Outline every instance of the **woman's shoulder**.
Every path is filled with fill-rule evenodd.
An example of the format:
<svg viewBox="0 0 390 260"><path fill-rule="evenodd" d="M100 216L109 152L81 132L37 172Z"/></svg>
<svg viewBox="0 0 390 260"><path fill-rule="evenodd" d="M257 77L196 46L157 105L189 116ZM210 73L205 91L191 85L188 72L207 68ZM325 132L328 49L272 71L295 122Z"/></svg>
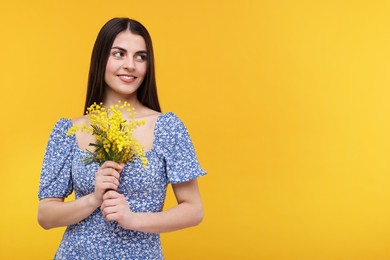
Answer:
<svg viewBox="0 0 390 260"><path fill-rule="evenodd" d="M82 116L73 118L69 118L63 117L59 118L55 124L57 127L57 125L62 127L63 126L71 125L75 124L80 125L78 124L83 124L88 122L87 116Z"/></svg>
<svg viewBox="0 0 390 260"><path fill-rule="evenodd" d="M73 126L71 119L62 117L58 119L54 125L54 126L51 131L49 139L49 146L52 146L56 144L64 145L69 143L72 142L72 138L68 138L67 134L68 130Z"/></svg>
<svg viewBox="0 0 390 260"><path fill-rule="evenodd" d="M174 136L181 133L186 132L187 130L182 120L173 112L168 112L164 113L161 113L157 121L157 131L160 135L165 136Z"/></svg>
<svg viewBox="0 0 390 260"><path fill-rule="evenodd" d="M53 130L56 131L54 130L60 131L62 130L63 132L66 128L67 129L72 126L72 123L70 119L68 118L60 117L62 118L60 118L55 122Z"/></svg>
<svg viewBox="0 0 390 260"><path fill-rule="evenodd" d="M173 112L163 112L165 113L162 113L158 116L162 119L161 120L168 123L181 122L180 118Z"/></svg>
<svg viewBox="0 0 390 260"><path fill-rule="evenodd" d="M54 133L61 134L61 135L67 132L69 128L70 128L74 125L79 125L83 124L87 122L87 118L84 116L80 116L82 117L74 118L68 118L62 117L58 119L54 125L52 132Z"/></svg>

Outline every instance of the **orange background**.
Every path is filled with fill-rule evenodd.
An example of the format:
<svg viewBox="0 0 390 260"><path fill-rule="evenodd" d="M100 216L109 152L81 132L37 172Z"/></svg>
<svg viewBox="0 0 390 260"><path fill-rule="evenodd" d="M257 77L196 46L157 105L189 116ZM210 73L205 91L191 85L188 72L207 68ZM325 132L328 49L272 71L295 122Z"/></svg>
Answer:
<svg viewBox="0 0 390 260"><path fill-rule="evenodd" d="M89 61L93 43L100 28L109 19L116 16L128 16L141 21L149 29L154 42L159 93L163 110L175 112L185 123L190 132L202 166L210 173L199 180L205 207L205 218L201 226L161 235L166 259L371 259L390 259L390 216L389 137L390 87L390 3L386 1L281 1L242 0L238 1L122 1L32 1L3 1L0 5L0 49L1 125L0 129L1 145L0 156L1 170L0 259L52 259L63 232L63 228L46 231L39 227L36 220L40 168L49 133L59 117L78 117L83 110ZM171 191L167 200L167 208L175 203Z"/></svg>

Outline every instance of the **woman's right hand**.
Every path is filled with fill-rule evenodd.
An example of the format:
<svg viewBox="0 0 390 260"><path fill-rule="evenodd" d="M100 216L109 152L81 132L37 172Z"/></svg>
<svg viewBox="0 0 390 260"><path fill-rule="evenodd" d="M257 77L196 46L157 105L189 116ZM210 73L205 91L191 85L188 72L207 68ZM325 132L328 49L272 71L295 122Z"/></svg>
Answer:
<svg viewBox="0 0 390 260"><path fill-rule="evenodd" d="M123 165L121 165L115 162L111 161L107 161L103 163L103 164L98 170L96 173L95 184L95 190L93 194L95 199L100 206L103 201L103 196L107 190L114 190L116 191L119 185L119 180L120 174L123 168Z"/></svg>

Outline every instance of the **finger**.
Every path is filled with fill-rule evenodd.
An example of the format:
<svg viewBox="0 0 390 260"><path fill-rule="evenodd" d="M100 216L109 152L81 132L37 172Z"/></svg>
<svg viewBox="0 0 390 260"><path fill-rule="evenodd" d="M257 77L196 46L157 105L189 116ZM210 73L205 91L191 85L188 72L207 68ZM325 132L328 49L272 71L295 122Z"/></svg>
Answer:
<svg viewBox="0 0 390 260"><path fill-rule="evenodd" d="M97 179L98 184L99 183L111 183L117 186L119 185L119 180L116 178L112 176L103 176Z"/></svg>
<svg viewBox="0 0 390 260"><path fill-rule="evenodd" d="M101 169L96 172L96 175L99 176L113 176L118 179L120 178L119 172L118 172L112 168L104 168L106 169Z"/></svg>
<svg viewBox="0 0 390 260"><path fill-rule="evenodd" d="M121 168L116 170L118 171L116 172L121 173L124 168L124 164L120 164Z"/></svg>
<svg viewBox="0 0 390 260"><path fill-rule="evenodd" d="M117 189L119 185L119 181L116 178L112 177L103 177L105 178L100 178L96 179L95 186L97 189L102 190L102 189L104 190L111 189L115 190Z"/></svg>
<svg viewBox="0 0 390 260"><path fill-rule="evenodd" d="M113 206L114 204L112 200L104 200L102 204L101 205L101 210L103 211L105 208Z"/></svg>
<svg viewBox="0 0 390 260"><path fill-rule="evenodd" d="M116 211L115 207L111 206L112 207L101 207L101 210L104 217L107 218L108 215L116 213Z"/></svg>
<svg viewBox="0 0 390 260"><path fill-rule="evenodd" d="M113 183L108 183L108 182L106 183L101 183L98 187L103 190L105 191L108 190L117 190L118 187L119 186Z"/></svg>
<svg viewBox="0 0 390 260"><path fill-rule="evenodd" d="M121 209L122 208L121 205L118 205L114 202L106 202L106 204L102 204L101 209L103 216L108 217L106 216L114 214L118 213ZM111 206L106 206L109 205ZM111 205L112 204L114 205Z"/></svg>
<svg viewBox="0 0 390 260"><path fill-rule="evenodd" d="M117 163L112 161L105 161L101 167L99 168L103 169L108 168L112 168L118 171L123 169L123 165Z"/></svg>
<svg viewBox="0 0 390 260"><path fill-rule="evenodd" d="M115 212L111 212L113 213L109 213L105 215L105 219L108 221L113 221L117 220L117 213Z"/></svg>
<svg viewBox="0 0 390 260"><path fill-rule="evenodd" d="M113 190L109 190L111 191L107 191L103 196L103 200L115 199L119 197L120 194L117 192Z"/></svg>

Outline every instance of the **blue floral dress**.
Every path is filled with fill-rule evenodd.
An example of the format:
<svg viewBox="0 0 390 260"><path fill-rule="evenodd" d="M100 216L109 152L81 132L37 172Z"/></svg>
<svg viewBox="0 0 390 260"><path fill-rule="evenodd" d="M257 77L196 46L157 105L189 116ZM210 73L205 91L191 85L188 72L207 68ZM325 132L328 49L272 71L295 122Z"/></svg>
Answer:
<svg viewBox="0 0 390 260"><path fill-rule="evenodd" d="M160 114L155 124L153 146L146 154L149 161L146 170L139 159L125 165L120 177L120 184L117 191L125 196L133 212L157 212L162 211L167 187L169 183L175 184L187 181L206 174L199 164L189 135L182 121L173 113ZM116 222L108 222L103 218L101 210L98 208L88 217L76 224L68 226L56 254L54 259L163 259L163 255L160 240L160 235L155 233L147 233L124 229ZM88 154L78 147L75 135L66 136L66 132L72 125L71 120L62 118L55 125L51 133L45 153L41 174L38 197L41 199L50 197L65 198L74 191L76 199L94 192L94 185L95 175L100 165L95 163L86 166L81 160Z"/></svg>

